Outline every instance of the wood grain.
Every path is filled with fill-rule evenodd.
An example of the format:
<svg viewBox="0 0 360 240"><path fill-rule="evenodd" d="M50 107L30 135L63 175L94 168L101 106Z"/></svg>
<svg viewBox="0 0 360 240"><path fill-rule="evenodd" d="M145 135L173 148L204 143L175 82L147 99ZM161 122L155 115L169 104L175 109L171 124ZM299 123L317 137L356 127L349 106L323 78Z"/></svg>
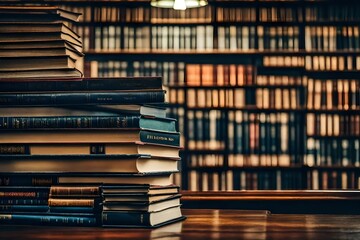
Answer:
<svg viewBox="0 0 360 240"><path fill-rule="evenodd" d="M274 214L267 214L263 211L221 210L214 210L204 209L200 210L192 209L183 209L183 214L188 217L185 221L166 226L156 229L122 229L110 228L56 227L34 226L0 226L0 239L86 239L90 240L94 239L172 239L176 240L185 239L200 239L204 240L211 239L360 239L360 215L330 215Z"/></svg>

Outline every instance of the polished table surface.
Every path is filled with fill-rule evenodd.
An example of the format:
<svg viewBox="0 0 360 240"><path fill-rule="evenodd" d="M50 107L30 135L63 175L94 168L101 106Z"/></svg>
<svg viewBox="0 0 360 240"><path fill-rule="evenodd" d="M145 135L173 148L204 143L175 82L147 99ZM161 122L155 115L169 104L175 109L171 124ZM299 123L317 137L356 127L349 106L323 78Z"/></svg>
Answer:
<svg viewBox="0 0 360 240"><path fill-rule="evenodd" d="M96 227L92 228L84 227L60 227L0 225L0 239L82 239L86 240L97 239L198 239L206 240L209 239L360 239L360 215L348 215L292 214L268 214L264 211L199 209L182 209L183 213L187 218L187 220L155 229L127 229L105 228Z"/></svg>

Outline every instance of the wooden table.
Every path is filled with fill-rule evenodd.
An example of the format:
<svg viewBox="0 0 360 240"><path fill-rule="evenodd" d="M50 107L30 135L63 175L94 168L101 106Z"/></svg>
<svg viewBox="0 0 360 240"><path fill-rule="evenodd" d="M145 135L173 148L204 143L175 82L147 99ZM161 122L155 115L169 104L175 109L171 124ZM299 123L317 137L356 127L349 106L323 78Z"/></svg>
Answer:
<svg viewBox="0 0 360 240"><path fill-rule="evenodd" d="M360 190L283 190L279 191L273 190L247 190L245 191L212 191L204 192L182 191L182 196L181 200L184 208L193 209L232 209L249 210L262 209L271 211L271 213L282 214L360 214Z"/></svg>
<svg viewBox="0 0 360 240"><path fill-rule="evenodd" d="M204 209L199 210L195 209L183 209L183 214L188 217L185 221L173 224L156 229L120 229L108 228L60 227L24 226L0 226L0 239L67 239L82 239L86 240L97 239L171 239L175 240L186 239L199 239L203 240L212 239L285 239L289 240L294 239L360 239L360 215L331 215L297 214L267 214L263 211L224 210Z"/></svg>

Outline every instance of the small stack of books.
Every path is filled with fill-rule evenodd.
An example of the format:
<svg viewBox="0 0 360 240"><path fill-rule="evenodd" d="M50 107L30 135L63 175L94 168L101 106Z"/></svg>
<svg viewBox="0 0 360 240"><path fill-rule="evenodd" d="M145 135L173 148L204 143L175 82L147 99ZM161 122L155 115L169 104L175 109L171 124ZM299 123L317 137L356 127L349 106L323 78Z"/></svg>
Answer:
<svg viewBox="0 0 360 240"><path fill-rule="evenodd" d="M0 74L1 78L25 77L43 77L47 78L82 77L83 62L82 43L80 36L75 33L71 27L71 23L79 20L81 14L70 12L56 7L46 6L0 6L0 63Z"/></svg>
<svg viewBox="0 0 360 240"><path fill-rule="evenodd" d="M103 188L103 203L102 222L104 227L121 226L149 226L154 227L159 226L176 221L182 218L180 207L180 195L178 190L178 186L174 185L157 186L145 185L105 185Z"/></svg>
<svg viewBox="0 0 360 240"><path fill-rule="evenodd" d="M9 213L13 212L24 213L24 214L34 212L48 212L48 202L50 187L48 186L20 186L22 187L14 186L0 186L0 212L4 213L9 212Z"/></svg>
<svg viewBox="0 0 360 240"><path fill-rule="evenodd" d="M99 217L101 213L101 189L99 185L77 185L73 186L51 186L48 204L49 206L49 213L62 216L67 218L70 222L79 221L85 222L89 225L93 224L94 225L99 222Z"/></svg>

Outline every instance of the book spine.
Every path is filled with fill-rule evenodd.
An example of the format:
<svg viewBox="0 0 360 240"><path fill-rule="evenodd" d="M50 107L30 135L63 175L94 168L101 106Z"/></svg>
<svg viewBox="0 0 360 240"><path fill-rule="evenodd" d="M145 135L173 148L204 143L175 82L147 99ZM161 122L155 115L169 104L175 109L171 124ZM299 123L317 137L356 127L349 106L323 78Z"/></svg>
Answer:
<svg viewBox="0 0 360 240"><path fill-rule="evenodd" d="M127 116L123 117L107 116L82 116L80 117L0 117L0 129L18 129L59 128L139 128L139 116ZM3 151L10 151L5 148L3 149L0 145L0 153ZM22 151L22 149L13 149L13 151Z"/></svg>
<svg viewBox="0 0 360 240"><path fill-rule="evenodd" d="M150 217L149 213L135 212L126 212L118 211L114 212L108 211L103 211L102 214L102 224L105 225L138 225L149 226L150 224Z"/></svg>
<svg viewBox="0 0 360 240"><path fill-rule="evenodd" d="M68 207L72 206L73 207L94 207L95 205L95 200L93 199L56 199L50 198L48 201L49 206L52 207L62 207L60 206L66 207L64 206Z"/></svg>
<svg viewBox="0 0 360 240"><path fill-rule="evenodd" d="M10 92L33 91L85 91L108 90L123 90L146 89L162 89L162 78L146 78L142 79L136 78L127 78L125 79L102 79L96 80L54 81L20 81L13 85L13 81L0 81L0 89L4 92Z"/></svg>
<svg viewBox="0 0 360 240"><path fill-rule="evenodd" d="M15 94L1 93L0 96L0 106L45 106L68 105L73 105L74 103L84 105L113 104L144 104L160 102L164 102L165 98L165 91L149 91L147 92L82 92L60 93L13 93Z"/></svg>
<svg viewBox="0 0 360 240"><path fill-rule="evenodd" d="M73 195L80 196L95 196L95 197L100 195L100 188L96 186L91 186L75 187L71 186L67 187L63 186L52 186L50 190L50 195L53 196L75 196Z"/></svg>
<svg viewBox="0 0 360 240"><path fill-rule="evenodd" d="M70 226L95 226L97 223L95 217L88 217L66 216L56 216L40 215L36 215L30 214L32 215L18 214L0 214L0 223L5 224L26 224L35 225L39 224L42 225L46 224L47 225Z"/></svg>
<svg viewBox="0 0 360 240"><path fill-rule="evenodd" d="M93 213L97 210L95 208L89 207L67 207L59 206L61 207L54 206L50 206L49 209L50 212L57 213Z"/></svg>
<svg viewBox="0 0 360 240"><path fill-rule="evenodd" d="M30 154L30 149L29 145L23 144L0 144L0 155L3 154ZM0 186L2 185L0 179ZM0 178L1 180L1 176Z"/></svg>
<svg viewBox="0 0 360 240"><path fill-rule="evenodd" d="M48 192L29 191L8 191L10 192L4 191L0 191L0 197L3 198L48 198L49 194Z"/></svg>
<svg viewBox="0 0 360 240"><path fill-rule="evenodd" d="M152 143L165 145L176 146L180 146L180 135L178 134L173 134L160 132L150 131L146 131L142 130L141 132L140 130L140 141L144 142L145 143Z"/></svg>
<svg viewBox="0 0 360 240"><path fill-rule="evenodd" d="M48 205L0 205L0 212L3 213L22 212L47 212L49 209Z"/></svg>
<svg viewBox="0 0 360 240"><path fill-rule="evenodd" d="M34 176L26 175L0 174L0 186L50 186L58 183L58 178L55 176Z"/></svg>
<svg viewBox="0 0 360 240"><path fill-rule="evenodd" d="M0 205L47 205L48 203L48 199L24 199L10 198L12 199L4 198L0 198Z"/></svg>

